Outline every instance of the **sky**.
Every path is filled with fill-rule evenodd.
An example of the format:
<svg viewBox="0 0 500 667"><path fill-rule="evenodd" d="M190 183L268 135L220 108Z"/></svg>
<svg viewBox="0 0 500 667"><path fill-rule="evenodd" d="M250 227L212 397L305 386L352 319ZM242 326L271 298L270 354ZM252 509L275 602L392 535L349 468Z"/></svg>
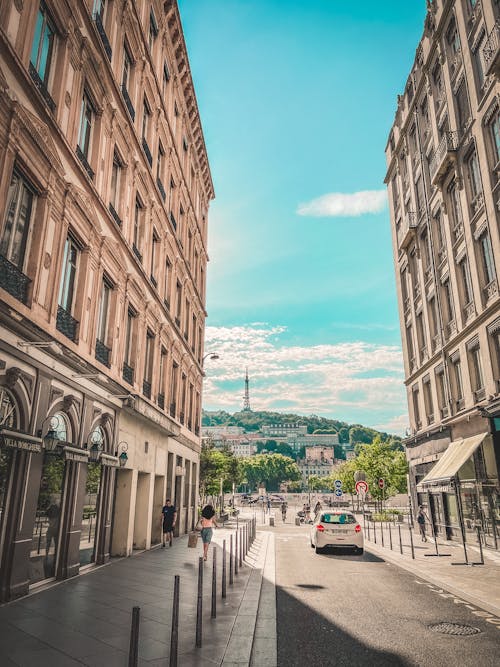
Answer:
<svg viewBox="0 0 500 667"><path fill-rule="evenodd" d="M207 292L206 352L217 352L219 360L205 360L204 409L236 411L242 408L245 368L249 367L251 409L315 414L402 434L408 423L389 216L384 178L386 170L384 150L395 113L397 95L403 91L423 29L426 0L357 0L178 0L216 195L209 212Z"/></svg>

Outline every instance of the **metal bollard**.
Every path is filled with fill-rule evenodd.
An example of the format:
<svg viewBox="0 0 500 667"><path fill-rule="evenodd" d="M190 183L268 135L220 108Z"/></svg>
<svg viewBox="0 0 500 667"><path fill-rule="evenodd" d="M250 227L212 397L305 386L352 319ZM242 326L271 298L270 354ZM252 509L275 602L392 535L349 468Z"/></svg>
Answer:
<svg viewBox="0 0 500 667"><path fill-rule="evenodd" d="M240 527L239 546L239 567L241 568L243 564L243 554L242 535L242 530Z"/></svg>
<svg viewBox="0 0 500 667"><path fill-rule="evenodd" d="M170 645L170 654L169 667L177 667L178 645L179 608L180 590L180 575L174 575L174 590L172 614L171 638Z"/></svg>
<svg viewBox="0 0 500 667"><path fill-rule="evenodd" d="M211 618L216 618L216 604L217 582L216 559L216 550L214 546L213 551L213 555L212 578L212 587L211 610Z"/></svg>
<svg viewBox="0 0 500 667"><path fill-rule="evenodd" d="M234 571L235 575L238 575L238 563L239 559L238 544L238 529L236 529L235 540L235 545L234 566Z"/></svg>
<svg viewBox="0 0 500 667"><path fill-rule="evenodd" d="M202 643L202 622L203 600L203 557L199 557L198 580L197 610L196 623L196 647L201 649Z"/></svg>
<svg viewBox="0 0 500 667"><path fill-rule="evenodd" d="M223 542L222 561L222 591L221 596L222 598L226 598L226 541L224 538Z"/></svg>
<svg viewBox="0 0 500 667"><path fill-rule="evenodd" d="M481 539L480 528L479 526L476 526L477 532L478 541L480 553L480 563L477 563L483 565L484 565L484 561L483 548Z"/></svg>
<svg viewBox="0 0 500 667"><path fill-rule="evenodd" d="M391 524L390 521L388 525L389 531L390 548L391 550L393 549L392 536L391 528Z"/></svg>
<svg viewBox="0 0 500 667"><path fill-rule="evenodd" d="M384 548L384 524L385 523L381 522L381 539L382 545Z"/></svg>
<svg viewBox="0 0 500 667"><path fill-rule="evenodd" d="M403 553L402 543L401 532L401 528L400 524L398 524L399 540L400 552L402 556Z"/></svg>
<svg viewBox="0 0 500 667"><path fill-rule="evenodd" d="M373 524L374 537L374 541L375 545L377 542L376 528L376 524L375 520Z"/></svg>
<svg viewBox="0 0 500 667"><path fill-rule="evenodd" d="M412 559L415 559L414 546L413 541L413 537L411 527L409 526L410 541L412 554Z"/></svg>
<svg viewBox="0 0 500 667"><path fill-rule="evenodd" d="M134 606L132 610L132 616L130 638L129 654L128 667L137 667L138 663L139 630L140 614L140 607Z"/></svg>
<svg viewBox="0 0 500 667"><path fill-rule="evenodd" d="M368 534L368 540L370 540L371 539L370 534L370 521L367 522Z"/></svg>
<svg viewBox="0 0 500 667"><path fill-rule="evenodd" d="M232 585L233 583L233 537L231 533L230 538L230 545L229 566L229 584Z"/></svg>

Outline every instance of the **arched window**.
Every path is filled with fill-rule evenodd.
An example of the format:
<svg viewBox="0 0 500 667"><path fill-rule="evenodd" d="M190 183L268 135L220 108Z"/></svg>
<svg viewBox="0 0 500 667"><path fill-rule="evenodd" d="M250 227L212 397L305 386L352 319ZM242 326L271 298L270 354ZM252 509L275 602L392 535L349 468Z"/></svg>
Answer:
<svg viewBox="0 0 500 667"><path fill-rule="evenodd" d="M17 405L13 397L8 390L3 387L0 387L0 427L11 428L17 428L19 423L19 415Z"/></svg>
<svg viewBox="0 0 500 667"><path fill-rule="evenodd" d="M60 440L64 442L69 442L68 431L68 422L66 416L62 413L58 412L51 418L50 423L50 429L55 432L56 437Z"/></svg>

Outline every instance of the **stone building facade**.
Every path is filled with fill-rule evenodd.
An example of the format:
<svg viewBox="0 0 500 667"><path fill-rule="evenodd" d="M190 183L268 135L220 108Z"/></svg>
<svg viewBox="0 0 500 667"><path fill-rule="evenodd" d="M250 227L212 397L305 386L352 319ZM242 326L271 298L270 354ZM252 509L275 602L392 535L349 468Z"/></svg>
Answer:
<svg viewBox="0 0 500 667"><path fill-rule="evenodd" d="M22 596L40 582L77 575L81 567L104 562L112 555L127 555L160 542L160 512L166 495L178 505L178 532L185 532L194 524L199 467L208 206L214 193L178 8L176 1L45 0L38 2L1 2L0 7L0 386L0 600Z"/></svg>
<svg viewBox="0 0 500 667"><path fill-rule="evenodd" d="M475 540L478 526L487 545L498 547L500 513L499 496L500 430L500 299L498 282L500 269L500 4L495 0L429 0L424 30L404 92L398 96L397 111L386 148L389 200L410 425L410 432L405 444L410 468L410 491L414 505L427 505L435 532L449 539Z"/></svg>

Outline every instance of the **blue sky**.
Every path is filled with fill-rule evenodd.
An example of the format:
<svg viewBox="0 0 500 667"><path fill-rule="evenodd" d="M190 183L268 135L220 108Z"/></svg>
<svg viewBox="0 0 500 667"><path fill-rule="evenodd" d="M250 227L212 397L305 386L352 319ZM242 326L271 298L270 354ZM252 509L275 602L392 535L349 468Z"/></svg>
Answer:
<svg viewBox="0 0 500 667"><path fill-rule="evenodd" d="M394 116L397 94L402 92L424 26L425 0L345 2L330 0L179 0L180 8L216 194L210 210L206 351L217 350L220 361L207 361L204 408L236 410L242 406L244 366L250 367L252 408L288 410L304 414L314 413L400 432L408 425L388 211L384 194L385 144Z"/></svg>

